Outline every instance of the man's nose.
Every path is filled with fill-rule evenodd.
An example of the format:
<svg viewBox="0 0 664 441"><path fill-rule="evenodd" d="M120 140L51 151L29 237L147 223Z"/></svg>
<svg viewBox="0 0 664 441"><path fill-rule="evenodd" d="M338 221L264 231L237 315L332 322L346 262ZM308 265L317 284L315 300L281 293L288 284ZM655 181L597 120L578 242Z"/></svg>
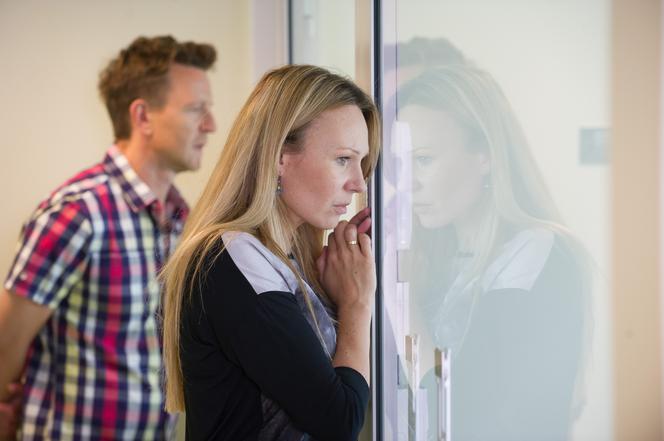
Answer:
<svg viewBox="0 0 664 441"><path fill-rule="evenodd" d="M211 112L207 112L204 117L202 121L201 120L200 130L207 133L216 131L216 124L213 116Z"/></svg>

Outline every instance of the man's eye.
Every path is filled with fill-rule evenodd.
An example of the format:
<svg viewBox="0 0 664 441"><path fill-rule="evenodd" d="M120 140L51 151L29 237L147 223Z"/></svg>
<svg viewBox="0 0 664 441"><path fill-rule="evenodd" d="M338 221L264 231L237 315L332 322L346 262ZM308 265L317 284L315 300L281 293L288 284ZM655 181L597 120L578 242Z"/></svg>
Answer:
<svg viewBox="0 0 664 441"><path fill-rule="evenodd" d="M209 111L208 107L206 105L202 104L203 105L198 105L190 108L192 112L193 112L200 115L204 115L208 113Z"/></svg>

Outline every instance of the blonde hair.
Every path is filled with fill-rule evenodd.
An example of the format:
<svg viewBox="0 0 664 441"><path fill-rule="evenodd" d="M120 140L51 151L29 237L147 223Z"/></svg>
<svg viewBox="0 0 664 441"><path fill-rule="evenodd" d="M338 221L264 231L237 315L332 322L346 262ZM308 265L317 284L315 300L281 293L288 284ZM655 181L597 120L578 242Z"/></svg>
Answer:
<svg viewBox="0 0 664 441"><path fill-rule="evenodd" d="M161 276L165 286L163 336L166 385L166 410L170 412L184 411L183 374L180 359L180 333L182 305L204 275L204 261L213 253L220 253L219 244L221 235L227 231L238 231L252 234L285 263L296 275L315 322L315 317L303 280L307 281L325 302L330 302L318 281L315 260L322 250L324 230L305 224L294 230L289 226L283 201L277 194L278 162L283 151L296 152L302 149L302 136L309 124L325 111L346 105L355 105L361 110L368 128L369 154L361 161L365 178L369 177L377 163L380 141L380 125L378 112L371 98L351 81L319 67L307 65L289 65L267 72L256 86L234 122L221 155L199 200L191 212L178 247L163 269ZM290 251L301 269L301 275L290 261L285 250Z"/></svg>

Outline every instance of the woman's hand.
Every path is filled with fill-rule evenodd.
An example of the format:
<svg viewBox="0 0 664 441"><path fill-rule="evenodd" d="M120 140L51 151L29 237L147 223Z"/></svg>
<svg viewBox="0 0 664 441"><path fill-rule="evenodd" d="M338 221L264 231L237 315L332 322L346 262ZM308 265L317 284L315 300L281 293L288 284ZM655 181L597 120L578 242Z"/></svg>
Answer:
<svg viewBox="0 0 664 441"><path fill-rule="evenodd" d="M349 223L355 225L356 225L358 234L365 233L369 235L371 224L370 207L366 207L357 213L350 219Z"/></svg>
<svg viewBox="0 0 664 441"><path fill-rule="evenodd" d="M368 234L371 224L369 209L365 208L355 215L349 222L342 220L328 237L328 244L317 261L318 270L321 284L339 311L347 308L358 309L370 312L373 308L374 294L376 286L375 264L371 247L371 240Z"/></svg>
<svg viewBox="0 0 664 441"><path fill-rule="evenodd" d="M317 262L321 284L337 308L337 346L332 362L335 367L349 367L360 373L370 385L370 349L371 315L373 310L376 281L375 265L371 245L371 239L368 234L371 223L368 208L361 211L348 222L344 221L340 222L328 238L328 242Z"/></svg>

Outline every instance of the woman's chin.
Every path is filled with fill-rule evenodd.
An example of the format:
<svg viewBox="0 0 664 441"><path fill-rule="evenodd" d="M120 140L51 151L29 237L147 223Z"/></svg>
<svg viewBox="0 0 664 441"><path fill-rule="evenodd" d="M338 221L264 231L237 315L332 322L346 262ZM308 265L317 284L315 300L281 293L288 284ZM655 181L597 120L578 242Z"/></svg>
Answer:
<svg viewBox="0 0 664 441"><path fill-rule="evenodd" d="M442 216L438 216L433 213L428 213L426 214L417 214L417 219L422 228L429 229L433 229L442 228L450 224L451 220L446 218Z"/></svg>
<svg viewBox="0 0 664 441"><path fill-rule="evenodd" d="M336 216L328 219L320 219L314 220L310 222L307 222L307 224L315 228L325 230L331 230L335 228L339 222L340 216Z"/></svg>

